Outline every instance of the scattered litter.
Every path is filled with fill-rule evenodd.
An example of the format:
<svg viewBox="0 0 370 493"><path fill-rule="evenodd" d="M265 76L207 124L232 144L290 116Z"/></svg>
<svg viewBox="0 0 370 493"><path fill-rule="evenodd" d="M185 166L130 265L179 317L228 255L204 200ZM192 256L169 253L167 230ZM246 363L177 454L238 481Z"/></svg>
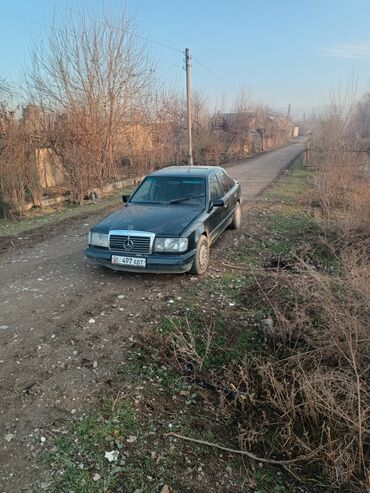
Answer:
<svg viewBox="0 0 370 493"><path fill-rule="evenodd" d="M235 303L230 302L229 305L231 307L235 306Z"/></svg>
<svg viewBox="0 0 370 493"><path fill-rule="evenodd" d="M131 434L127 440L128 443L132 443L136 441L137 440L137 436L132 436Z"/></svg>
<svg viewBox="0 0 370 493"><path fill-rule="evenodd" d="M95 319L91 318L90 320L89 318L89 323L92 324L96 323L95 322Z"/></svg>
<svg viewBox="0 0 370 493"><path fill-rule="evenodd" d="M101 476L97 473L95 473L92 478L95 482L100 480Z"/></svg>
<svg viewBox="0 0 370 493"><path fill-rule="evenodd" d="M170 493L170 491L169 486L165 484L160 491L160 493Z"/></svg>
<svg viewBox="0 0 370 493"><path fill-rule="evenodd" d="M40 440L42 442L40 443L45 443L46 442L46 438L42 436Z"/></svg>
<svg viewBox="0 0 370 493"><path fill-rule="evenodd" d="M0 330L7 330L9 327L5 325L1 325L0 328Z"/></svg>
<svg viewBox="0 0 370 493"><path fill-rule="evenodd" d="M93 368L97 368L98 364L95 360L93 363Z"/></svg>
<svg viewBox="0 0 370 493"><path fill-rule="evenodd" d="M9 442L14 438L14 434L8 433L10 434L6 434L5 437L4 437L7 442Z"/></svg>
<svg viewBox="0 0 370 493"><path fill-rule="evenodd" d="M119 452L115 450L108 452L107 450L105 453L105 457L109 462L113 462L117 461L119 454Z"/></svg>
<svg viewBox="0 0 370 493"><path fill-rule="evenodd" d="M125 295L121 295L123 294L117 296L118 299L122 299L125 298Z"/></svg>

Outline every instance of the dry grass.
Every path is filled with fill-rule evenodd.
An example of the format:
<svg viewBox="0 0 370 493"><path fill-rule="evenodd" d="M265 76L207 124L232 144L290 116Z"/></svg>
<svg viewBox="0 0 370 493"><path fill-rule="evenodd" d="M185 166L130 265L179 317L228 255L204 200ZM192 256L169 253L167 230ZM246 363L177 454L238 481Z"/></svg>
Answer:
<svg viewBox="0 0 370 493"><path fill-rule="evenodd" d="M180 367L185 362L191 362L191 364L196 366L197 370L201 370L210 353L215 332L213 324L206 326L204 332L198 333L194 331L194 327L190 324L189 320L185 319L185 326L179 326L172 318L168 318L168 320L172 326L173 330L170 337L174 356L177 363Z"/></svg>
<svg viewBox="0 0 370 493"><path fill-rule="evenodd" d="M312 206L304 209L298 198L303 194L289 187L289 204L301 210L304 216L294 217L279 202L279 190L265 206L271 208L269 218L258 216L261 229L252 230L259 241L246 246L244 261L238 267L245 270L238 291L238 312L228 314L221 307L210 316L211 310L202 319L198 318L189 325L188 317L192 309L177 321L160 348L162 352L171 346L173 363L183 372L185 362L191 361L196 368L195 380L209 383L208 388L218 391L219 401L218 411L230 419L230 424L237 427L240 448L266 459L294 462L287 466L293 475L325 485L323 490L364 491L370 487L370 243L367 195L369 184L348 171L347 178L335 181L334 176L318 170L311 192L311 203L319 203L318 224L311 228ZM214 293L231 295L224 286L216 285ZM219 322L222 317L227 317L220 329ZM341 168L346 169L346 163L342 160ZM167 350L165 358L172 357ZM255 323L262 318L257 329ZM272 234L275 241L269 244Z"/></svg>
<svg viewBox="0 0 370 493"><path fill-rule="evenodd" d="M181 372L188 371L187 362L192 364L190 376L217 391L219 396L219 413L230 418L230 423L237 423L240 448L272 461L293 461L289 468L294 475L314 478L342 491L362 491L368 486L370 432L370 381L369 374L370 352L370 267L365 250L349 248L341 252L341 275L320 272L301 260L297 270L256 271L255 281L241 290L241 307L264 304L270 312L272 321L267 334L261 323L263 344L258 351L249 351L246 347L244 360L237 362L234 358L208 366L219 350L217 329L210 319L198 320L194 325L186 318L169 321L172 329L167 333L165 345L161 340L161 350L172 346L171 352L166 351L166 359L172 354L172 362ZM227 352L231 350L230 334L238 330L231 322L226 337Z"/></svg>
<svg viewBox="0 0 370 493"><path fill-rule="evenodd" d="M289 457L309 456L307 463L313 472L320 473L329 480L333 486L355 488L355 482L361 490L369 471L368 449L370 441L370 383L369 378L370 346L369 327L370 321L369 266L362 255L355 255L353 251L346 251L342 257L344 277L340 279L319 273L307 267L303 276L298 276L281 271L261 279L251 289L269 292L268 298L274 313L274 330L268 341L265 350L257 359L246 358L243 364L232 369L227 376L228 384L243 392L243 398L234 401L240 415L240 438L241 446L248 449L258 443L278 456L284 454ZM278 290L271 289L271 285L288 287L289 296L284 300ZM246 406L245 391L250 399Z"/></svg>
<svg viewBox="0 0 370 493"><path fill-rule="evenodd" d="M308 163L317 169L315 176L315 191L313 200L321 209L320 219L321 224L330 231L335 230L344 238L350 238L353 234L364 233L369 235L370 231L370 161L367 150L367 143L357 137L355 122L355 114L353 109L354 101L338 101L333 99L328 108L327 113L321 116L315 123L312 136L307 146L312 149Z"/></svg>

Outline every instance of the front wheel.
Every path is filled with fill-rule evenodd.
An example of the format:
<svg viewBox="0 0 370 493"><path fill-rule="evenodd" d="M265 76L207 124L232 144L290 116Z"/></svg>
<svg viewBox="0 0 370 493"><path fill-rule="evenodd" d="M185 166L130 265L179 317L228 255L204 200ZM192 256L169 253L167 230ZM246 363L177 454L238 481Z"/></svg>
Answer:
<svg viewBox="0 0 370 493"><path fill-rule="evenodd" d="M230 229L239 229L241 225L242 210L241 206L239 202L237 202L234 213L233 219L231 223L230 224Z"/></svg>
<svg viewBox="0 0 370 493"><path fill-rule="evenodd" d="M201 275L206 272L209 266L209 245L207 237L203 235L199 238L198 242L195 256L190 272L197 275Z"/></svg>

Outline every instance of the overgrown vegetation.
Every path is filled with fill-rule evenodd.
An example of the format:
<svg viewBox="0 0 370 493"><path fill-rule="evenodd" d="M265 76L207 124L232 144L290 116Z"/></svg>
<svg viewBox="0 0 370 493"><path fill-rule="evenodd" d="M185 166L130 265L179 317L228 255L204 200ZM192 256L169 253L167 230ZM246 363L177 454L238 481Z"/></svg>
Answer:
<svg viewBox="0 0 370 493"><path fill-rule="evenodd" d="M233 262L224 262L234 274L224 273L221 278L208 279L201 288L203 293L216 293L219 305L215 311L198 303L202 296L199 291L191 306L180 306L177 315L169 319L168 328L159 348L160 355L181 371L188 370L194 379L218 393L220 414L228 417L237 427L241 449L253 452L262 458L279 461L295 475L320 484L350 490L363 490L368 481L370 412L369 363L370 284L367 242L349 246L342 236L339 221L337 231L329 231L314 219L314 211L305 205L316 189L317 175L310 176L298 162L292 175L260 200L248 225L249 237L242 237L238 245L239 255L235 264L236 250L232 252Z"/></svg>

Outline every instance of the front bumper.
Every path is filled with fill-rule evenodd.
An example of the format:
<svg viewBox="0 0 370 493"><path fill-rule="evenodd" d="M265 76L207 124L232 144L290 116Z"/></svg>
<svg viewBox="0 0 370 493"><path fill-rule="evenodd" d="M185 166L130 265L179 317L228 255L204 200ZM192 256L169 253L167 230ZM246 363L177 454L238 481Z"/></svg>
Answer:
<svg viewBox="0 0 370 493"><path fill-rule="evenodd" d="M113 264L112 264L111 259L112 253L108 249L96 248L93 246L88 246L85 251L87 257L95 260L102 265L113 270L141 273L183 273L189 271L192 265L195 256L196 250L189 251L182 254L162 254L140 255L139 258L146 258L146 267L137 267ZM124 256L130 256L125 254Z"/></svg>

